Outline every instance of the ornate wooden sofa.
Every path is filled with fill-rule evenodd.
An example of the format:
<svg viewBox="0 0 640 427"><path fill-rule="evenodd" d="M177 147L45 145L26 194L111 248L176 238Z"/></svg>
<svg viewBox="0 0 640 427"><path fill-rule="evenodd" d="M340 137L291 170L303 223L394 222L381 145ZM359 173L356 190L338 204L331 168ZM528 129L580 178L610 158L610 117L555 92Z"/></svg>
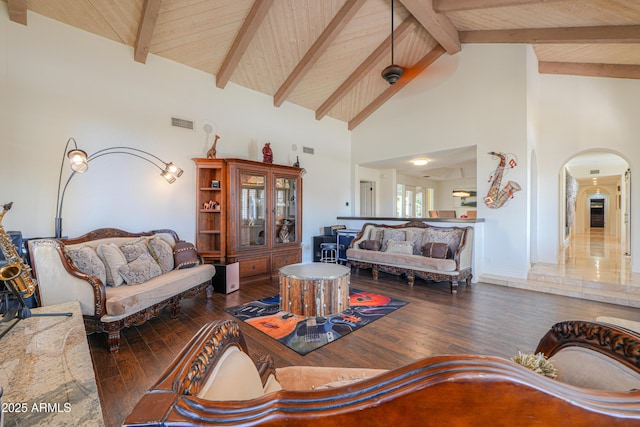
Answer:
<svg viewBox="0 0 640 427"><path fill-rule="evenodd" d="M618 425L640 425L640 391L630 389L625 385L618 391L580 387L543 376L511 361L497 357L470 355L453 355L429 357L394 370L368 370L333 368L299 367L274 368L271 357L262 357L255 365L248 356L245 341L235 320L207 324L183 349L154 386L144 395L124 422L126 426L248 425L329 426L364 424L369 425L499 426L558 425L569 422L571 426ZM632 381L640 379L640 334L608 325L576 321L556 323L540 342L538 349L554 356L576 348L583 352L591 352L603 357L602 361L629 372ZM602 377L603 371L590 367L587 376Z"/></svg>
<svg viewBox="0 0 640 427"><path fill-rule="evenodd" d="M407 223L393 226L383 224L365 223L359 235L354 238L346 252L348 264L356 268L371 269L373 278L377 280L379 271L400 275L406 275L409 286L413 286L415 277L436 281L450 281L451 293L456 293L459 281L465 281L469 286L472 278L472 227L435 227L420 221L411 221ZM426 252L424 246L432 242L449 248L439 257ZM392 242L396 238L401 238L401 242ZM380 242L372 247L366 244Z"/></svg>
<svg viewBox="0 0 640 427"><path fill-rule="evenodd" d="M74 265L68 250L74 248L92 247L95 251L101 244L111 244L120 245L141 238L159 237L173 248L179 239L175 231L166 229L137 233L133 233L111 228L106 228L93 231L77 238L63 239L35 239L29 241L29 252L32 269L38 282L36 295L40 306L45 306L75 300L80 302L87 333L104 332L108 333L108 341L111 352L117 352L119 348L121 329L134 325L142 324L168 306L173 317L178 316L180 309L180 299L188 297L192 297L207 288L211 293L211 280L215 273L215 266L208 264L202 264L190 268L176 269L166 272L137 285L106 286L97 276L83 273Z"/></svg>

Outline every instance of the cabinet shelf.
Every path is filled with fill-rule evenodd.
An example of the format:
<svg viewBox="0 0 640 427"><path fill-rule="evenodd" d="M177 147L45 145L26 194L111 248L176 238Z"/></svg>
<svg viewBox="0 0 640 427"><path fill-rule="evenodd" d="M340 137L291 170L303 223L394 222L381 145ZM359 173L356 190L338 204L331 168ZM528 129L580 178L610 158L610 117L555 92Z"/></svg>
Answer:
<svg viewBox="0 0 640 427"><path fill-rule="evenodd" d="M226 252L226 222L224 217L226 209L225 205L227 186L221 184L225 183L226 169L226 164L223 159L193 158L196 165L196 178L195 182L196 196L196 246L198 251L207 262L217 262L225 260ZM220 185L215 187L210 186L212 182ZM215 205L217 209L206 208Z"/></svg>

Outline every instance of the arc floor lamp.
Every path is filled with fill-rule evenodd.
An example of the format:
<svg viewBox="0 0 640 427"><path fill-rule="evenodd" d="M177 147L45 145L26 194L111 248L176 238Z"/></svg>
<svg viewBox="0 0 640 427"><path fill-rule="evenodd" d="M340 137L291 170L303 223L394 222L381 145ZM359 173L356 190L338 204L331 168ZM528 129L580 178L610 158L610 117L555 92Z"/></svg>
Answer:
<svg viewBox="0 0 640 427"><path fill-rule="evenodd" d="M78 148L75 138L71 137L66 143L60 169L58 186L55 225L55 237L58 238L62 237L62 212L65 194L68 186L72 178L78 173L82 173L88 171L88 163L96 159L104 156L113 154L130 155L141 159L151 164L162 172L159 174L170 184L176 181L176 179L182 175L183 170L171 162L166 162L151 153L135 148L123 146L119 146L102 149L90 155ZM62 178L65 162L65 158L69 160L72 171L65 183L63 188L62 183ZM72 142L73 148L69 149Z"/></svg>

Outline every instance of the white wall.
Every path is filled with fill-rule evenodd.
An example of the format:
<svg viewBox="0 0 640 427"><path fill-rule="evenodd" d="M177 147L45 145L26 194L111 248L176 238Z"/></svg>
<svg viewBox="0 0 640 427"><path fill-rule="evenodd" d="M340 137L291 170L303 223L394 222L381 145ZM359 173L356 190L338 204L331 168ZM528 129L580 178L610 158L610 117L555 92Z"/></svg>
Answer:
<svg viewBox="0 0 640 427"><path fill-rule="evenodd" d="M26 237L53 235L58 176L65 143L73 135L81 148L90 153L103 148L121 145L143 149L181 166L186 172L176 183L169 185L159 177L159 170L133 157L109 156L91 161L88 173L73 178L66 196L63 215L64 235L76 236L99 227L115 227L137 232L162 227L175 229L182 238L193 241L195 236L195 168L191 158L204 157L211 142L202 128L209 122L221 137L217 147L217 157L236 157L263 160L260 151L265 142L271 142L275 164L293 164L296 154L307 173L304 178L303 260L311 261L312 236L319 234L322 226L334 224L336 216L351 214L345 203L351 200L350 135L345 123L328 118L316 122L313 112L287 103L276 109L271 97L231 84L223 90L216 88L213 76L150 54L145 65L134 62L132 49L32 13L27 27L9 21L5 2L0 5L0 140L3 166L0 170L2 189L1 204L14 200L14 207L2 222L7 230L21 230ZM171 116L195 121L195 131L170 127ZM302 146L314 147L315 155L302 154Z"/></svg>
<svg viewBox="0 0 640 427"><path fill-rule="evenodd" d="M529 158L527 163L528 169L527 179L528 197L528 202L529 208L526 229L529 229L529 253L528 257L531 263L538 263L538 219L540 208L546 206L545 200L540 201L540 194L538 190L538 158L537 154L538 136L538 129L540 125L540 75L538 72L538 61L534 50L532 46L527 46L526 51L527 81L527 151Z"/></svg>
<svg viewBox="0 0 640 427"><path fill-rule="evenodd" d="M539 243L538 248L540 261L556 263L558 254L558 234L561 226L559 213L563 206L560 202L561 189L559 175L565 163L577 154L595 149L618 154L628 162L632 172L631 194L632 202L631 222L632 240L632 271L640 271L640 217L640 209L633 208L640 199L638 160L640 156L640 94L640 84L639 80L549 75L540 75L540 119L538 157L539 193L545 205L541 210L538 223Z"/></svg>
<svg viewBox="0 0 640 427"><path fill-rule="evenodd" d="M488 179L497 167L496 159L486 153L493 151L512 153L518 157L518 166L510 171L508 179L518 182L523 189L502 209L489 209L482 203L478 203L478 216L485 219L485 256L478 262L484 262L485 273L525 278L528 270L527 190L526 182L527 172L526 83L526 47L521 45L464 45L461 54L442 57L425 72L352 131L352 159L355 164L473 145L477 145L477 183L478 199L482 200L489 189Z"/></svg>

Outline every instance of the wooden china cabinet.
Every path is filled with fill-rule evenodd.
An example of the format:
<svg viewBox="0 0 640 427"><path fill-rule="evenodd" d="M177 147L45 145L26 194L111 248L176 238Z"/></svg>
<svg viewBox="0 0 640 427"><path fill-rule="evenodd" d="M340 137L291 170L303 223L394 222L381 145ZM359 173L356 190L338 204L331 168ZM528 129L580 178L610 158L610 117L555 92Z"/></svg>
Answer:
<svg viewBox="0 0 640 427"><path fill-rule="evenodd" d="M239 262L240 278L245 282L277 276L280 267L301 262L302 202L301 168L277 165L240 159L194 159L197 166L198 206L197 213L197 248L207 261L225 263ZM220 195L221 205L218 217L208 218L211 210L202 208L210 195ZM212 180L220 180L220 190L211 190L204 185ZM220 223L215 222L219 216Z"/></svg>

